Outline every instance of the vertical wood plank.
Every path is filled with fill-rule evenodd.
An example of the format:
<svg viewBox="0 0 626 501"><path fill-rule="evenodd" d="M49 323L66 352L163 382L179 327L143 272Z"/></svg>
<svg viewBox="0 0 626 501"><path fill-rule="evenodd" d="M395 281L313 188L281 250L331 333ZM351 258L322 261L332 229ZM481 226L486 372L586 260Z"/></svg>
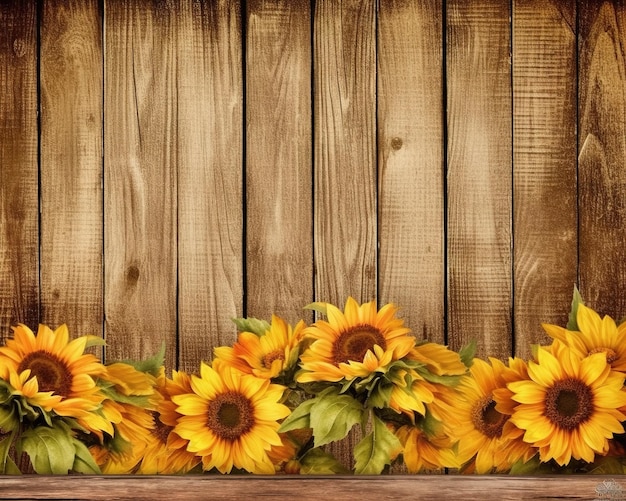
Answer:
<svg viewBox="0 0 626 501"><path fill-rule="evenodd" d="M542 322L566 325L574 285L577 281L577 264L576 95L576 1L531 0L515 0L513 16L513 68L514 224L514 278L515 354L527 358L531 356L531 345L550 341L541 327Z"/></svg>
<svg viewBox="0 0 626 501"><path fill-rule="evenodd" d="M342 309L348 295L360 302L376 299L377 288L376 151L376 103L375 99L376 69L376 2L369 0L352 0L340 2L322 0L315 2L314 25L314 249L316 271L315 280L316 300L334 303ZM358 437L353 434L343 444L332 444L331 452L351 468L351 453Z"/></svg>
<svg viewBox="0 0 626 501"><path fill-rule="evenodd" d="M200 361L211 359L213 347L232 343L237 335L234 323L229 319L242 315L243 302L242 225L243 204L242 185L243 146L242 142L243 96L241 15L239 2L232 0L209 1L183 1L177 16L178 46L178 141L177 145L178 187L179 369L196 371Z"/></svg>
<svg viewBox="0 0 626 501"><path fill-rule="evenodd" d="M455 349L473 339L478 343L477 355L508 356L511 352L512 339L511 304L511 216L512 152L511 121L510 14L509 3L498 0L472 2L453 0L447 3L447 69L448 185L449 343Z"/></svg>
<svg viewBox="0 0 626 501"><path fill-rule="evenodd" d="M38 182L37 77L37 10L35 1L16 0L0 2L0 245L0 340L11 335L10 326L20 322L25 323L34 328L39 320Z"/></svg>
<svg viewBox="0 0 626 501"><path fill-rule="evenodd" d="M166 366L176 367L176 212L176 152L177 124L176 35L172 30L172 3L162 2L112 0L105 3L105 144L104 167L105 300L107 360L144 357L158 351L162 343L166 343Z"/></svg>
<svg viewBox="0 0 626 501"><path fill-rule="evenodd" d="M381 0L379 7L378 87L379 241L379 299L381 303L394 302L402 308L400 314L418 337L444 342L444 288L445 280L444 257L444 155L442 53L443 47L442 4L441 0Z"/></svg>
<svg viewBox="0 0 626 501"><path fill-rule="evenodd" d="M102 20L98 0L75 0L69 1L45 0L42 7L40 76L41 104L41 296L42 321L55 327L65 322L73 335L92 334L102 336L103 316L103 287L102 170Z"/></svg>
<svg viewBox="0 0 626 501"><path fill-rule="evenodd" d="M306 316L301 308L313 300L312 219L312 143L311 92L311 29L310 2L306 0L283 0L279 1L251 0L247 2L246 85L246 200L247 222L246 238L247 280L247 315L268 319L273 312L293 323Z"/></svg>
<svg viewBox="0 0 626 501"><path fill-rule="evenodd" d="M375 130L376 15L375 2L371 0L348 0L340 3L328 0L315 2L314 28L314 239L316 274L315 279L316 299L337 304L341 307L349 295L361 302L375 299L377 290L376 275L376 173Z"/></svg>
<svg viewBox="0 0 626 501"><path fill-rule="evenodd" d="M586 303L600 312L621 320L626 314L626 296L623 292L623 286L626 281L626 267L624 263L624 242L626 238L626 170L624 166L624 153L626 149L626 60L624 49L626 42L626 8L622 2L605 2L581 1L579 16L579 144L580 280L581 292Z"/></svg>

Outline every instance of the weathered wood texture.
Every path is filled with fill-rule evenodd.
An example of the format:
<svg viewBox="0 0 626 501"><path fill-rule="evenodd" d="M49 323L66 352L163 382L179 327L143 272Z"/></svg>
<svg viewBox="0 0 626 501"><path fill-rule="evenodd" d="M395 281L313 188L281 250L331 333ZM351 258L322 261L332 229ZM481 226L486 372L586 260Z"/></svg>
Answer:
<svg viewBox="0 0 626 501"><path fill-rule="evenodd" d="M445 335L445 264L444 199L443 42L442 0L388 0L379 2L378 27L378 166L379 298L380 303L393 302L402 307L400 314L416 336L443 343Z"/></svg>
<svg viewBox="0 0 626 501"><path fill-rule="evenodd" d="M177 17L177 117L178 125L176 151L178 186L178 248L178 365L181 370L196 371L200 361L211 359L213 347L234 342L236 334L231 318L241 316L243 307L243 226L242 205L243 117L242 12L238 1L222 0L216 2L181 2Z"/></svg>
<svg viewBox="0 0 626 501"><path fill-rule="evenodd" d="M626 238L626 173L625 162L626 140L626 56L624 49L626 42L626 9L623 2L609 2L581 1L579 7L579 69L578 146L579 182L580 282L582 295L600 311L622 319L626 313L626 297L623 293L623 286L626 281L626 271L623 242Z"/></svg>
<svg viewBox="0 0 626 501"><path fill-rule="evenodd" d="M478 342L477 355L507 356L512 350L512 320L511 313L512 291L511 253L512 241L512 180L511 31L509 2L494 0L475 2L453 0L446 3L447 147L447 188L448 314L448 341L455 350L472 339Z"/></svg>
<svg viewBox="0 0 626 501"><path fill-rule="evenodd" d="M35 325L39 319L38 161L38 133L37 118L38 108L37 85L37 9L35 3L21 0L0 2L0 97L0 339L5 340L10 334L10 326L20 322Z"/></svg>
<svg viewBox="0 0 626 501"><path fill-rule="evenodd" d="M42 8L40 78L41 100L40 106L41 128L40 142L41 230L41 321L54 327L67 322L70 331L77 335L94 334L102 337L103 279L102 175L103 84L101 12L97 0L84 1L80 0L67 1L45 0Z"/></svg>
<svg viewBox="0 0 626 501"><path fill-rule="evenodd" d="M513 119L514 295L514 355L527 358L531 355L531 343L548 343L549 339L541 327L541 323L566 324L574 285L577 281L578 234L577 230L576 107L576 1L518 0L513 3L513 28L514 38L512 58Z"/></svg>
<svg viewBox="0 0 626 501"><path fill-rule="evenodd" d="M376 298L377 276L377 235L376 212L377 185L376 156L376 3L370 0L351 0L339 3L331 0L315 1L313 33L314 123L314 246L316 299L342 305L349 295L360 301L369 301Z"/></svg>
<svg viewBox="0 0 626 501"><path fill-rule="evenodd" d="M566 499L571 500L620 499L626 487L624 480L596 475L539 477L531 478L499 476L445 476L321 477L249 477L238 476L224 477L205 476L169 477L50 477L44 478L22 477L6 477L1 479L0 500L58 499L75 500L134 500L138 501L206 499L233 500L247 500L252 499L317 501L322 497L339 501L366 500L390 500L413 499L444 500L456 499L471 500L497 499L502 500L543 500Z"/></svg>
<svg viewBox="0 0 626 501"><path fill-rule="evenodd" d="M163 342L166 346L167 364L175 367L177 334L176 296L177 292L177 143L179 123L176 37L176 12L172 3L137 2L129 0L108 2L105 7L106 24L105 69L104 161L105 165L104 189L105 296L107 355L110 359L135 358L157 352Z"/></svg>
<svg viewBox="0 0 626 501"><path fill-rule="evenodd" d="M312 161L311 8L307 0L284 0L273 2L252 0L247 2L246 85L246 265L247 315L268 319L273 312L293 323L303 318L311 319L310 312L307 316L301 307L313 300L313 276ZM298 304L295 298L305 301Z"/></svg>

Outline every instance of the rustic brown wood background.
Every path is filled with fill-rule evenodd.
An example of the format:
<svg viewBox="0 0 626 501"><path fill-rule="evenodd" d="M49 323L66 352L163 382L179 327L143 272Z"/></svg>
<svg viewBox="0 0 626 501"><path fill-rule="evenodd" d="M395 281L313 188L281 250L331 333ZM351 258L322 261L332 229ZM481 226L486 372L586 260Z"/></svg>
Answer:
<svg viewBox="0 0 626 501"><path fill-rule="evenodd" d="M315 299L342 305L349 294L361 301L395 302L416 336L458 347L476 339L480 356L529 356L531 343L547 341L541 322L565 324L575 282L589 305L616 318L626 317L626 260L626 8L622 1L566 0L41 0L0 0L0 339L8 338L12 323L68 325L73 335L96 334L106 338L105 360L150 356L166 341L167 367L194 371L216 346L233 342L236 332L231 317L280 315L291 321L314 319L302 307Z"/></svg>

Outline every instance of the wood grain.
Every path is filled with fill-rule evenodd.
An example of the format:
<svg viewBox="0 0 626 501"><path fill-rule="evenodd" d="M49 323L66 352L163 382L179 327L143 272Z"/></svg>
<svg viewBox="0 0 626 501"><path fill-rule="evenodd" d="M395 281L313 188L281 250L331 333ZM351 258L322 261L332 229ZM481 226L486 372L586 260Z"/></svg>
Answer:
<svg viewBox="0 0 626 501"><path fill-rule="evenodd" d="M511 268L512 157L511 116L510 15L508 2L493 0L474 2L455 0L447 3L447 44L446 49L448 158L447 173L447 206L448 296L448 332L450 344L455 349L472 340L478 341L477 356L505 357L511 354L512 334L511 303L512 299Z"/></svg>
<svg viewBox="0 0 626 501"><path fill-rule="evenodd" d="M376 18L375 3L370 0L353 0L341 2L322 0L315 3L314 26L314 222L315 289L316 300L337 304L342 308L347 296L353 296L359 303L376 298L377 267L376 181L376 104L375 97L376 67Z"/></svg>
<svg viewBox="0 0 626 501"><path fill-rule="evenodd" d="M103 292L102 161L102 98L103 90L102 71L102 21L98 0L72 1L47 0L43 3L41 25L40 74L41 104L41 174L41 316L43 322L54 327L66 322L72 335L103 335Z"/></svg>
<svg viewBox="0 0 626 501"><path fill-rule="evenodd" d="M0 108L0 340L12 336L10 326L20 322L35 328L39 319L38 154L37 114L38 110L37 83L37 10L35 1L16 0L0 2Z"/></svg>
<svg viewBox="0 0 626 501"><path fill-rule="evenodd" d="M577 282L577 250L576 107L576 1L520 0L513 3L513 76L514 228L514 277L515 355L527 358L531 356L531 344L551 342L541 326L542 322L566 326L574 286Z"/></svg>
<svg viewBox="0 0 626 501"><path fill-rule="evenodd" d="M176 16L177 65L176 69L177 131L176 155L178 183L178 302L179 344L178 365L181 370L196 371L200 361L211 359L213 347L233 343L237 332L231 318L243 316L243 262L242 258L243 210L242 177L243 147L242 141L243 113L242 40L241 8L238 1L222 0L218 2L182 2Z"/></svg>
<svg viewBox="0 0 626 501"><path fill-rule="evenodd" d="M444 342L444 296L445 275L444 252L444 169L442 4L440 0L411 1L407 0L380 1L378 16L378 155L379 302L384 303L393 302L401 307L400 315L418 338L425 338L438 342Z"/></svg>
<svg viewBox="0 0 626 501"><path fill-rule="evenodd" d="M626 238L626 173L624 167L624 153L626 149L626 56L623 49L626 44L626 9L622 2L603 2L581 1L579 15L579 192L580 230L580 288L585 302L599 312L621 320L626 314L626 297L623 293L623 285L626 281L626 271L623 242Z"/></svg>
<svg viewBox="0 0 626 501"><path fill-rule="evenodd" d="M310 2L303 0L286 0L276 1L252 0L247 2L246 68L246 265L247 315L269 319L274 312L293 324L302 318L311 319L310 313L306 314L302 307L313 301L312 218L312 194L311 28Z"/></svg>
<svg viewBox="0 0 626 501"><path fill-rule="evenodd" d="M315 2L314 23L314 232L315 286L316 300L330 302L342 309L348 296L353 296L359 303L375 299L377 294L376 150L376 103L375 99L376 65L376 16L375 3L370 0L352 0L339 3L329 0ZM346 467L351 467L351 450L360 438L353 432L343 442L331 445L329 449Z"/></svg>
<svg viewBox="0 0 626 501"><path fill-rule="evenodd" d="M597 475L570 475L530 477L485 475L481 476L430 476L426 475L327 477L295 476L272 477L235 475L231 476L198 475L161 477L145 476L118 477L114 476L34 477L2 477L0 499L7 500L11 499L122 500L133 500L137 501L207 499L232 500L247 500L252 499L317 501L321 496L338 501L367 500L417 499L440 500L460 499L537 500L552 500L557 499L580 500L598 499L602 496L616 500L626 488L626 482L620 477L615 478Z"/></svg>
<svg viewBox="0 0 626 501"><path fill-rule="evenodd" d="M172 28L175 12L171 3L162 2L110 1L105 4L106 41L105 50L105 153L104 157L105 299L107 359L146 357L155 353L166 343L166 366L175 368L177 331L176 312L177 257L176 248L176 217L177 195L176 156L177 127L176 34Z"/></svg>

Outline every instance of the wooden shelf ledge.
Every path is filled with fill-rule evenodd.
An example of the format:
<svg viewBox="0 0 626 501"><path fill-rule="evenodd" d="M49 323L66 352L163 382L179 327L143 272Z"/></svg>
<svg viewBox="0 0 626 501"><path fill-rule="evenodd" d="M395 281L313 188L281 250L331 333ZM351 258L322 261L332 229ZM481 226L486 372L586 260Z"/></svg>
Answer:
<svg viewBox="0 0 626 501"><path fill-rule="evenodd" d="M165 476L6 476L0 478L0 499L121 500L127 499L151 501L165 499L169 501L200 499L240 500L246 499L316 501L323 499L334 500L405 500L490 499L505 500L530 499L534 500L547 499L589 500L598 499L626 500L626 477L617 476L571 475L526 477L504 476L413 475L383 476L335 476L329 477L307 476L215 476L209 475Z"/></svg>

